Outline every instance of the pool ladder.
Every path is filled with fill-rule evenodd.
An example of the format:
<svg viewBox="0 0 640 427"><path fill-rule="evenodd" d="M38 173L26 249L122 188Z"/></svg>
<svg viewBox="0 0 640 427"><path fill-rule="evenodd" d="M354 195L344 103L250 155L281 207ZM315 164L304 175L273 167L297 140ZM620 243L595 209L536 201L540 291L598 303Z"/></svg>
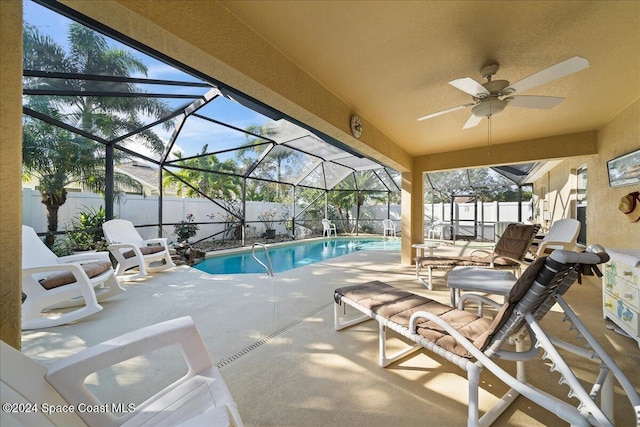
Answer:
<svg viewBox="0 0 640 427"><path fill-rule="evenodd" d="M273 277L274 275L272 265L268 248L266 244L258 242L255 242L252 247L252 257L261 265L264 267L268 275ZM255 250L256 246L260 246L264 249L268 266L258 259L255 254Z"/></svg>

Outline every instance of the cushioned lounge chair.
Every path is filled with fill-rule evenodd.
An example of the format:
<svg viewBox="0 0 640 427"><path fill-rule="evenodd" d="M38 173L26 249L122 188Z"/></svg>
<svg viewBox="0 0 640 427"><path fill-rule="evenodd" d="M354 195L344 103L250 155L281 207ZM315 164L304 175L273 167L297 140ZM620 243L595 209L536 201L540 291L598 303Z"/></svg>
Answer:
<svg viewBox="0 0 640 427"><path fill-rule="evenodd" d="M432 290L432 269L444 269L449 270L457 266L468 266L480 268L506 269L513 271L517 276L525 264L525 257L536 234L540 227L539 225L515 224L508 225L492 252L481 250L475 250L467 256L454 256L450 257L436 256L418 257L414 258L416 265L416 278L423 281L428 289ZM426 284L420 275L420 271L424 268L428 270L428 278Z"/></svg>
<svg viewBox="0 0 640 427"><path fill-rule="evenodd" d="M58 257L42 242L33 228L22 225L22 290L23 294L22 313L22 330L45 328L57 326L81 319L102 310L99 302L125 291L116 280L108 252L98 252ZM54 314L42 313L48 309L59 309L73 307L76 309L60 311Z"/></svg>
<svg viewBox="0 0 640 427"><path fill-rule="evenodd" d="M235 403L217 369L213 365L202 339L190 317L184 317L144 328L94 346L73 355L51 363L45 367L0 340L1 361L0 370L2 401L3 405L15 405L16 411L3 410L0 414L0 426L22 425L27 426L142 426L175 426L179 425L202 426L243 426ZM127 407L128 411L121 414L114 412L113 402L102 402L84 384L85 378L93 373L108 369L121 362L171 346L178 346L189 369L185 375L135 407ZM45 411L44 403L50 408L73 408L75 412L61 411ZM98 409L90 411L81 409L88 407ZM157 366L158 371L162 373L162 366ZM39 411L27 411L35 407Z"/></svg>
<svg viewBox="0 0 640 427"><path fill-rule="evenodd" d="M175 266L171 258L166 238L143 239L130 221L119 219L105 221L102 227L111 253L117 261L116 275L123 280L130 280L146 276L154 272L162 271ZM138 267L138 272L134 274L126 274L126 270Z"/></svg>
<svg viewBox="0 0 640 427"><path fill-rule="evenodd" d="M419 349L425 349L438 355L467 372L468 382L468 426L491 425L520 394L573 425L614 425L613 378L617 380L635 411L636 422L640 423L640 397L629 380L584 325L562 296L581 274L600 274L595 265L608 261L608 255L557 250L547 257L538 258L524 272L513 287L506 303L502 305L478 295L464 294L457 309L433 300L378 282L340 288L335 291L335 329L339 330L370 319L377 321L379 329L379 364L384 367ZM569 396L578 400L562 400L526 381L525 363L537 358L540 346L544 351L542 358L550 360L552 370L560 373L560 383L569 388ZM585 342L580 347L554 337L544 330L539 322L556 302L565 313L565 318ZM511 388L489 411L479 418L478 399L481 372L485 367ZM499 312L493 320L478 316L462 309L468 300L493 305ZM392 329L409 342L407 347L390 356L386 354L386 329ZM589 390L583 377L579 379L575 372L583 373L585 364L593 361L600 370ZM579 365L572 369L567 360L562 357L558 348L581 357ZM517 374L513 375L496 363L496 359L515 363ZM360 317L350 318L338 307L343 304L364 314ZM504 348L511 339L515 342L515 351ZM524 339L527 335L531 338L528 347Z"/></svg>

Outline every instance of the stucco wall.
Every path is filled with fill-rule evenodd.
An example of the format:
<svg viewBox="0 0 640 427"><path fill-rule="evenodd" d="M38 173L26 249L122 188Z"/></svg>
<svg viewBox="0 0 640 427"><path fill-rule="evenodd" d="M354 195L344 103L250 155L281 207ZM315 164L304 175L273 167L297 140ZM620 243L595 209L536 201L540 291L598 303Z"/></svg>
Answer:
<svg viewBox="0 0 640 427"><path fill-rule="evenodd" d="M599 132L598 143L598 155L590 157L588 165L588 209L587 213L588 237L589 242L598 242L606 247L627 248L640 248L640 222L630 223L626 217L618 209L620 198L631 192L640 190L640 185L613 188L609 187L606 161L632 151L640 149L640 98L615 118Z"/></svg>
<svg viewBox="0 0 640 427"><path fill-rule="evenodd" d="M598 155L572 157L567 159L534 184L534 193L536 197L536 207L541 213L544 208L542 201L546 198L552 220L563 218L575 218L575 199L576 181L575 170L586 164L588 172L587 193L587 244L598 243L606 247L625 248L640 248L640 223L630 223L618 209L621 197L630 192L640 190L640 186L630 186L615 188L609 187L606 162L613 158L640 148L640 99L613 119L598 132Z"/></svg>

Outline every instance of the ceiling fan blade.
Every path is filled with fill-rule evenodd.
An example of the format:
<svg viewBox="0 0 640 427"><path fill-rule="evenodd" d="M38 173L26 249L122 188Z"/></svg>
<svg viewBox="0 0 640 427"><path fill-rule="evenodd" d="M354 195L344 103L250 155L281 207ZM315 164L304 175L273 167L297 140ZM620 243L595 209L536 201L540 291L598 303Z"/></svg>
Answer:
<svg viewBox="0 0 640 427"><path fill-rule="evenodd" d="M479 83L472 79L468 77L450 81L449 84L466 93L472 96L477 97L480 95L489 95L490 93L486 88Z"/></svg>
<svg viewBox="0 0 640 427"><path fill-rule="evenodd" d="M420 121L426 120L435 117L455 111L471 107L472 106L476 104L472 103L469 103L471 104L466 104L454 107L444 110L427 115L418 118L417 120Z"/></svg>
<svg viewBox="0 0 640 427"><path fill-rule="evenodd" d="M569 59L533 74L511 85L504 90L507 91L510 89L515 92L522 92L532 88L552 81L566 76L589 67L590 63L587 59L577 56L576 56Z"/></svg>
<svg viewBox="0 0 640 427"><path fill-rule="evenodd" d="M563 97L541 96L525 96L521 95L507 98L509 102L509 106L521 107L526 108L546 109L550 109L560 104L564 99Z"/></svg>
<svg viewBox="0 0 640 427"><path fill-rule="evenodd" d="M471 128L476 126L480 123L483 118L484 117L479 117L472 114L467 121L463 127L463 129L466 129Z"/></svg>

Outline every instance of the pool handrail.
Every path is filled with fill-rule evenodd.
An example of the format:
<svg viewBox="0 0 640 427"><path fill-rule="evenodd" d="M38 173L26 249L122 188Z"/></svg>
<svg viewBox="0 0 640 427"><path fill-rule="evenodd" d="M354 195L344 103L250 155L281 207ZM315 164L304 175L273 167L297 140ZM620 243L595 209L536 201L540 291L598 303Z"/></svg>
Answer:
<svg viewBox="0 0 640 427"><path fill-rule="evenodd" d="M254 242L252 246L252 256L258 263L264 267L268 275L273 277L274 275L268 247L265 243L258 242ZM255 249L256 245L259 246L263 247L264 250L266 255L266 259L268 264L268 266L266 265L256 257L255 253Z"/></svg>

